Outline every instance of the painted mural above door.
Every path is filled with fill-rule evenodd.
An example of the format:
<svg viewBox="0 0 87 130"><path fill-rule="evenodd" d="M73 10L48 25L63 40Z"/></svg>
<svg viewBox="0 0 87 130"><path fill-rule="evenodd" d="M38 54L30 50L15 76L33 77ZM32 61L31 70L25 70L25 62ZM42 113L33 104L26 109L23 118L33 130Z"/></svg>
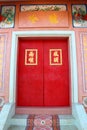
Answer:
<svg viewBox="0 0 87 130"><path fill-rule="evenodd" d="M0 28L13 28L14 27L14 23L15 11L15 6L2 6L1 8L0 21Z"/></svg>
<svg viewBox="0 0 87 130"><path fill-rule="evenodd" d="M72 5L72 12L73 22L73 26L76 27L87 27L87 5L83 4L79 4L81 5Z"/></svg>
<svg viewBox="0 0 87 130"><path fill-rule="evenodd" d="M20 8L21 12L28 11L66 11L67 10L67 6L65 5L21 5L21 10Z"/></svg>

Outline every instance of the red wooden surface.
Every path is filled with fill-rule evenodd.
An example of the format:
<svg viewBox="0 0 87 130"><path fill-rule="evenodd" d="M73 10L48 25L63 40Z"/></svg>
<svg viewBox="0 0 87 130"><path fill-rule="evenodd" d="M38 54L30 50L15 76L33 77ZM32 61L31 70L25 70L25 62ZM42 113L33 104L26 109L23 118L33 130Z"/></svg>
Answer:
<svg viewBox="0 0 87 130"><path fill-rule="evenodd" d="M19 42L18 63L18 68L17 79L18 77L17 82L17 105L20 106L39 106L37 105L42 106L43 104L43 52L42 41L34 40L20 40ZM25 49L38 49L38 65L25 65Z"/></svg>
<svg viewBox="0 0 87 130"><path fill-rule="evenodd" d="M19 40L18 59L17 79L17 106L68 106L70 105L70 101L69 88L70 90L69 81L69 70L68 51L68 43L67 39L63 39L59 40L58 39L56 40ZM25 60L24 62L25 49L38 49L38 65L34 65L30 66L24 64ZM50 61L49 52L50 49L61 49L62 51L62 65L50 65Z"/></svg>
<svg viewBox="0 0 87 130"><path fill-rule="evenodd" d="M68 52L68 43L67 45L68 41L66 40L48 40L44 42L47 44L44 44L44 51L45 49L44 57L45 61L44 59L44 98L45 106L69 106L69 98L70 100L69 93L69 69ZM62 50L62 65L49 65L49 49L55 49L58 48Z"/></svg>

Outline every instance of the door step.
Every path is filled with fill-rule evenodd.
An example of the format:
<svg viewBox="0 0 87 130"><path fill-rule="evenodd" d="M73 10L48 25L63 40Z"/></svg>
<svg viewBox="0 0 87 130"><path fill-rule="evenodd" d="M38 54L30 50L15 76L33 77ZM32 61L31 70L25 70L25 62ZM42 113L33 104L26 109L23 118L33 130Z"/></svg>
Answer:
<svg viewBox="0 0 87 130"><path fill-rule="evenodd" d="M11 122L11 125L13 125L16 126L14 125L21 126L27 126L27 119L29 115L17 115L13 116L13 117L10 122Z"/></svg>
<svg viewBox="0 0 87 130"><path fill-rule="evenodd" d="M26 126L17 126L14 125L10 126L8 130L26 130Z"/></svg>
<svg viewBox="0 0 87 130"><path fill-rule="evenodd" d="M27 118L28 120L29 115L16 115L11 119L10 124L11 124L9 128L7 129L10 130L26 130L27 122ZM59 120L60 124L60 130L78 130L76 126L75 125L75 118L71 115L58 115Z"/></svg>
<svg viewBox="0 0 87 130"><path fill-rule="evenodd" d="M76 126L72 125L67 126L69 125L62 125L61 127L60 125L60 130L78 130ZM24 126L11 126L11 128L10 126L8 130L26 130L26 127Z"/></svg>
<svg viewBox="0 0 87 130"><path fill-rule="evenodd" d="M60 125L74 125L75 118L71 115L59 115Z"/></svg>
<svg viewBox="0 0 87 130"><path fill-rule="evenodd" d="M29 116L30 115L15 115L11 120L11 125L25 126L27 125L27 120ZM60 125L73 125L75 120L73 116L71 115L58 115L60 121Z"/></svg>

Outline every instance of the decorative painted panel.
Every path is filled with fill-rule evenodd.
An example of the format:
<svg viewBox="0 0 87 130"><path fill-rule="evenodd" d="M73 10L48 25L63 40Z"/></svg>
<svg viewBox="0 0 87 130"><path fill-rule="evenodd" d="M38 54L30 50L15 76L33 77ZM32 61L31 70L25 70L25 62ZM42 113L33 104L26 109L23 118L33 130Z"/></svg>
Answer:
<svg viewBox="0 0 87 130"><path fill-rule="evenodd" d="M10 28L14 27L14 23L15 11L15 6L2 6L1 10L0 21L0 28Z"/></svg>
<svg viewBox="0 0 87 130"><path fill-rule="evenodd" d="M38 58L38 50L36 49L26 49L25 52L25 65L37 65L37 64L38 60L37 62Z"/></svg>
<svg viewBox="0 0 87 130"><path fill-rule="evenodd" d="M62 65L62 50L60 49L50 49L49 52L50 61L50 65Z"/></svg>
<svg viewBox="0 0 87 130"><path fill-rule="evenodd" d="M6 48L5 46L6 42L6 35L0 34L0 90L3 90L4 86L4 74L5 64L5 60L4 62L5 58Z"/></svg>
<svg viewBox="0 0 87 130"><path fill-rule="evenodd" d="M84 91L87 92L87 33L81 33L80 37L81 41L81 46L82 58L82 62L83 76L83 81Z"/></svg>
<svg viewBox="0 0 87 130"><path fill-rule="evenodd" d="M30 11L66 11L67 9L66 5L21 5L21 12Z"/></svg>
<svg viewBox="0 0 87 130"><path fill-rule="evenodd" d="M20 12L19 15L19 27L66 27L70 26L68 24L68 11L60 11L62 12L58 11L28 11L26 12Z"/></svg>
<svg viewBox="0 0 87 130"><path fill-rule="evenodd" d="M87 6L82 4L83 5L72 5L72 12L73 22L73 26L76 27L87 27L87 9L86 11Z"/></svg>

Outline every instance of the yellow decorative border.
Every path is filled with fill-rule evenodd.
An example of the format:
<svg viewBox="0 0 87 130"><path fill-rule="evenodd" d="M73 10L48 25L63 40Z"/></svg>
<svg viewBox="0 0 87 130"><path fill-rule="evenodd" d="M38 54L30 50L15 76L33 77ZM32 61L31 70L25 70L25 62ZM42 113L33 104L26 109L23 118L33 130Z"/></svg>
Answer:
<svg viewBox="0 0 87 130"><path fill-rule="evenodd" d="M62 49L51 49L50 48L49 53L50 65L62 65ZM52 51L60 51L60 63L52 63L51 54Z"/></svg>
<svg viewBox="0 0 87 130"><path fill-rule="evenodd" d="M36 49L25 49L25 65L32 65L30 66L34 65L37 65L38 63L38 50ZM27 52L30 51L35 51L36 53L36 58L35 56L36 60L35 58L36 62L37 63L27 63Z"/></svg>
<svg viewBox="0 0 87 130"><path fill-rule="evenodd" d="M87 33L81 32L80 35L80 42L81 50L82 58L81 56L82 60L81 58L82 62L82 74L83 88L84 92L86 92L87 94Z"/></svg>
<svg viewBox="0 0 87 130"><path fill-rule="evenodd" d="M5 66L6 62L5 64L6 58L6 47L7 43L6 45L7 37L7 33L2 34L4 33L0 33L0 92L4 92L5 88L4 89L5 85L4 87L5 79L5 75L6 75L5 70Z"/></svg>

